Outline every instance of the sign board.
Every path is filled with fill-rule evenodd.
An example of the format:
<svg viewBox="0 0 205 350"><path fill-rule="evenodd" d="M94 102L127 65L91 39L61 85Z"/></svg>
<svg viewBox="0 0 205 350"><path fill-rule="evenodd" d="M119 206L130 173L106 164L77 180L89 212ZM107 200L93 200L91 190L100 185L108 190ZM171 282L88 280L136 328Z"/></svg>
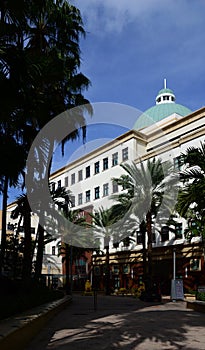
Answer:
<svg viewBox="0 0 205 350"><path fill-rule="evenodd" d="M202 286L198 286L198 292L201 293L205 293L205 287L203 284Z"/></svg>
<svg viewBox="0 0 205 350"><path fill-rule="evenodd" d="M174 300L184 300L184 295L183 284L183 280L179 279L174 279L176 280L172 280L171 289L171 298Z"/></svg>

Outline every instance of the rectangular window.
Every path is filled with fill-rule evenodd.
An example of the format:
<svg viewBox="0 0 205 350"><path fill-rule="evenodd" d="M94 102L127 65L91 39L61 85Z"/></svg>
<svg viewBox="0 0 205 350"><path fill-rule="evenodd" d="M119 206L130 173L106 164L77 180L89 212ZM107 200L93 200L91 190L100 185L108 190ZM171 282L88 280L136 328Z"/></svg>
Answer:
<svg viewBox="0 0 205 350"><path fill-rule="evenodd" d="M104 184L103 185L103 195L104 197L109 195L109 187L108 183Z"/></svg>
<svg viewBox="0 0 205 350"><path fill-rule="evenodd" d="M52 247L52 255L55 255L55 248L57 247L53 246Z"/></svg>
<svg viewBox="0 0 205 350"><path fill-rule="evenodd" d="M87 190L86 193L86 202L90 202L90 190Z"/></svg>
<svg viewBox="0 0 205 350"><path fill-rule="evenodd" d="M72 174L71 175L71 185L75 184L75 173L74 173Z"/></svg>
<svg viewBox="0 0 205 350"><path fill-rule="evenodd" d="M68 177L67 175L64 179L64 186L67 187L68 187Z"/></svg>
<svg viewBox="0 0 205 350"><path fill-rule="evenodd" d="M161 230L161 241L164 242L168 240L169 240L169 226L163 226Z"/></svg>
<svg viewBox="0 0 205 350"><path fill-rule="evenodd" d="M61 180L58 180L58 188L61 188Z"/></svg>
<svg viewBox="0 0 205 350"><path fill-rule="evenodd" d="M143 242L142 232L141 231L137 231L136 234L137 238L136 236L137 240L137 244L142 244Z"/></svg>
<svg viewBox="0 0 205 350"><path fill-rule="evenodd" d="M82 170L79 170L78 173L78 180L79 182L83 180L83 174Z"/></svg>
<svg viewBox="0 0 205 350"><path fill-rule="evenodd" d="M79 195L78 193L78 205L81 205L82 203L83 196L81 192Z"/></svg>
<svg viewBox="0 0 205 350"><path fill-rule="evenodd" d="M117 152L113 154L112 157L112 166L114 166L118 165L118 153Z"/></svg>
<svg viewBox="0 0 205 350"><path fill-rule="evenodd" d="M86 178L90 177L90 166L87 166L86 169Z"/></svg>
<svg viewBox="0 0 205 350"><path fill-rule="evenodd" d="M113 193L117 193L118 191L118 185L116 181L113 181L112 184Z"/></svg>
<svg viewBox="0 0 205 350"><path fill-rule="evenodd" d="M128 147L127 147L123 149L122 152L122 161L124 161L128 160Z"/></svg>
<svg viewBox="0 0 205 350"><path fill-rule="evenodd" d="M182 169L183 163L184 165L184 160L183 155L182 157L181 155L173 159L174 165L174 170L179 171L183 170Z"/></svg>
<svg viewBox="0 0 205 350"><path fill-rule="evenodd" d="M181 239L182 237L182 223L177 223L175 226L175 238L177 239Z"/></svg>
<svg viewBox="0 0 205 350"><path fill-rule="evenodd" d="M99 173L100 169L99 162L100 161L96 162L94 166L94 170L95 174Z"/></svg>
<svg viewBox="0 0 205 350"><path fill-rule="evenodd" d="M52 192L55 192L55 183L53 182L51 186Z"/></svg>
<svg viewBox="0 0 205 350"><path fill-rule="evenodd" d="M108 157L107 157L103 159L103 170L109 169L108 168Z"/></svg>
<svg viewBox="0 0 205 350"><path fill-rule="evenodd" d="M75 196L73 194L71 197L71 206L74 207L75 207Z"/></svg>
<svg viewBox="0 0 205 350"><path fill-rule="evenodd" d="M190 259L190 271L201 271L201 261L200 259L192 258L194 259Z"/></svg>
<svg viewBox="0 0 205 350"><path fill-rule="evenodd" d="M95 193L95 199L99 199L100 197L100 187L99 186L94 189Z"/></svg>

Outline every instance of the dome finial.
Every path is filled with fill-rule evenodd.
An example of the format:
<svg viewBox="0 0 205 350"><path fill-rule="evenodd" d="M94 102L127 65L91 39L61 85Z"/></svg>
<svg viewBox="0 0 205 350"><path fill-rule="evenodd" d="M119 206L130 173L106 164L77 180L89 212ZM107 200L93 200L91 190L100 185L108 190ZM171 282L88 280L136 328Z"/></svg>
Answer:
<svg viewBox="0 0 205 350"><path fill-rule="evenodd" d="M156 104L160 104L175 103L175 96L172 90L167 88L167 81L165 77L164 80L164 88L158 92L158 94L156 98Z"/></svg>
<svg viewBox="0 0 205 350"><path fill-rule="evenodd" d="M166 83L166 78L164 78L164 89L168 88L167 87L167 83L166 85L167 81Z"/></svg>

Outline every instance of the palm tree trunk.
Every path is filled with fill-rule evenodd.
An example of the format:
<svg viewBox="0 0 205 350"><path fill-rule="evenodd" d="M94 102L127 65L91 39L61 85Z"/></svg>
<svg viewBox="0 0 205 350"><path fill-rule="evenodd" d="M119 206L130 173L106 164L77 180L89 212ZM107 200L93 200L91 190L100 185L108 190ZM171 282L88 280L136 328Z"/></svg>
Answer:
<svg viewBox="0 0 205 350"><path fill-rule="evenodd" d="M13 278L16 279L17 277L17 267L18 259L19 251L18 253L19 240L19 236L20 228L23 216L22 215L21 213L19 220L18 219L18 224L14 237L14 242L15 242L13 254Z"/></svg>
<svg viewBox="0 0 205 350"><path fill-rule="evenodd" d="M38 282L40 280L42 268L43 261L43 257L44 241L44 230L43 228L39 223L38 228L38 233L37 250L36 260L35 269L35 278Z"/></svg>
<svg viewBox="0 0 205 350"><path fill-rule="evenodd" d="M69 250L69 246L66 242L65 244L65 258L66 274L66 283L65 288L66 294L69 294L70 292L70 279L69 277L70 273L69 275L70 269L73 267L71 266L70 265L70 261Z"/></svg>
<svg viewBox="0 0 205 350"><path fill-rule="evenodd" d="M109 245L106 245L105 247L106 251L106 255L105 268L105 293L106 295L110 295L110 272L109 255Z"/></svg>
<svg viewBox="0 0 205 350"><path fill-rule="evenodd" d="M152 279L152 229L151 225L152 221L151 213L149 210L146 216L146 227L148 238L148 246L147 250L148 262L148 277L151 283Z"/></svg>
<svg viewBox="0 0 205 350"><path fill-rule="evenodd" d="M0 262L0 275L2 275L4 265L4 261L6 246L6 223L7 205L8 186L8 177L6 176L5 175L4 180L3 194L2 213L2 226L1 239L1 243Z"/></svg>
<svg viewBox="0 0 205 350"><path fill-rule="evenodd" d="M24 217L24 230L25 234L24 245L24 254L22 272L22 276L23 278L26 282L30 280L31 279L32 263L32 249L31 230L31 221L30 212L29 210L25 212Z"/></svg>
<svg viewBox="0 0 205 350"><path fill-rule="evenodd" d="M143 220L140 225L140 232L142 236L142 246L143 262L143 278L145 281L147 274L147 260L146 243L146 225L144 220Z"/></svg>

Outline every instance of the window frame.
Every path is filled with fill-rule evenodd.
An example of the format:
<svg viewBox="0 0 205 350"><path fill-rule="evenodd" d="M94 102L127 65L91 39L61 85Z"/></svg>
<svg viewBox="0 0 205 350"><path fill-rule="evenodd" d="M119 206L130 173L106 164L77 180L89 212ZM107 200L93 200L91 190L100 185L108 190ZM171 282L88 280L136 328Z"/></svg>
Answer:
<svg viewBox="0 0 205 350"><path fill-rule="evenodd" d="M98 186L94 188L94 198L95 200L100 198L100 186Z"/></svg>
<svg viewBox="0 0 205 350"><path fill-rule="evenodd" d="M104 157L106 158L103 158L103 170L107 170L109 168L108 157Z"/></svg>
<svg viewBox="0 0 205 350"><path fill-rule="evenodd" d="M122 160L123 162L127 160L128 160L128 147L124 147L126 148L122 149Z"/></svg>

